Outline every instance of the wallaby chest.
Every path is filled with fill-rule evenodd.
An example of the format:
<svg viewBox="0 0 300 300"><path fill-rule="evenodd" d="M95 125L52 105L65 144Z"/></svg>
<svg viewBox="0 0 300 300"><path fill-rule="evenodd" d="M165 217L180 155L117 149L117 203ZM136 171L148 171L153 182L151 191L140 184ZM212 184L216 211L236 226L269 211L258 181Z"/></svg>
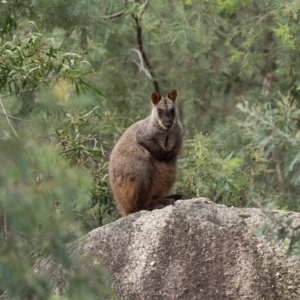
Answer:
<svg viewBox="0 0 300 300"><path fill-rule="evenodd" d="M166 132L161 130L156 126L150 125L149 127L149 119L139 129L136 136L138 144L143 147L151 154L152 158L160 162L164 162L168 163L176 160L176 158L180 150L182 142L182 135L181 128L176 124L172 130Z"/></svg>

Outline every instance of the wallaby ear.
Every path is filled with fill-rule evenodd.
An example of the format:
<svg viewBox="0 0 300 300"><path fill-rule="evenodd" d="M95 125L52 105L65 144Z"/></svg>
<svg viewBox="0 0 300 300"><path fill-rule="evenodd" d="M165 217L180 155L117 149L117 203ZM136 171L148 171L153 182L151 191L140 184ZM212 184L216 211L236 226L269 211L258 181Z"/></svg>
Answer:
<svg viewBox="0 0 300 300"><path fill-rule="evenodd" d="M161 97L158 93L154 92L152 92L150 96L151 100L151 102L155 105L158 103L161 98Z"/></svg>
<svg viewBox="0 0 300 300"><path fill-rule="evenodd" d="M175 88L174 90L171 90L168 94L168 98L172 100L174 102L175 102L178 96L178 92Z"/></svg>

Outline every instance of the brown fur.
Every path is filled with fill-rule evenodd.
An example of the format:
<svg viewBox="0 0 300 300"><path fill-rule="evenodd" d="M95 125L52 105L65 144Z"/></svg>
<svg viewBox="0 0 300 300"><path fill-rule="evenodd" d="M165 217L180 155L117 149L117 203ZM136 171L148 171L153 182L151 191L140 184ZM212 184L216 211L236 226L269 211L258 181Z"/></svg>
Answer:
<svg viewBox="0 0 300 300"><path fill-rule="evenodd" d="M172 90L167 97L162 97L156 93L152 93L150 98L153 106L151 115L145 119L134 124L126 130L114 147L110 157L109 168L110 184L119 209L124 216L143 209L152 209L166 205L166 203L172 203L172 199L165 199L176 179L176 170L177 156L181 147L183 134L181 125L175 103L177 98L177 90Z"/></svg>

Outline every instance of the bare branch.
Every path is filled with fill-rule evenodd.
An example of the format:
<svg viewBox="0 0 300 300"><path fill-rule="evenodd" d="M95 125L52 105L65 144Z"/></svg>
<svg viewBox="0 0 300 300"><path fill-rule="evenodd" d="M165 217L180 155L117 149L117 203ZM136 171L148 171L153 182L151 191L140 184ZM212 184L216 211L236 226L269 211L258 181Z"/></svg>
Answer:
<svg viewBox="0 0 300 300"><path fill-rule="evenodd" d="M279 161L275 153L273 151L272 153L272 159L275 163L276 172L278 180L280 184L281 187L283 184L283 178L281 169Z"/></svg>
<svg viewBox="0 0 300 300"><path fill-rule="evenodd" d="M10 121L10 119L7 114L1 98L0 99L0 103L3 113L5 116L7 121L13 132L18 139L20 139L17 133L12 125Z"/></svg>
<svg viewBox="0 0 300 300"><path fill-rule="evenodd" d="M148 3L148 0L147 0L144 2L145 3L141 5L140 8L140 12L138 16L139 17L141 17L143 14Z"/></svg>
<svg viewBox="0 0 300 300"><path fill-rule="evenodd" d="M4 113L0 113L0 114L5 116L13 120L24 121L30 122L30 120L26 120L13 116L7 114L6 116Z"/></svg>
<svg viewBox="0 0 300 300"><path fill-rule="evenodd" d="M111 19L112 19L122 16L126 11L127 10L123 10L121 11L110 15L104 16L101 17L106 20Z"/></svg>
<svg viewBox="0 0 300 300"><path fill-rule="evenodd" d="M3 228L5 240L9 239L8 238L8 234L7 227L6 215L4 211L3 216Z"/></svg>
<svg viewBox="0 0 300 300"><path fill-rule="evenodd" d="M25 90L24 90L17 92L9 94L3 95L2 94L1 98L10 97L8 96L18 95L18 94L30 91L34 92L33 91L32 89L27 89Z"/></svg>
<svg viewBox="0 0 300 300"><path fill-rule="evenodd" d="M152 78L152 77L148 70L144 67L144 63L141 52L139 50L135 49L130 49L133 51L137 53L139 57L140 63L139 63L134 60L133 61L139 68L139 70L144 72L147 77Z"/></svg>

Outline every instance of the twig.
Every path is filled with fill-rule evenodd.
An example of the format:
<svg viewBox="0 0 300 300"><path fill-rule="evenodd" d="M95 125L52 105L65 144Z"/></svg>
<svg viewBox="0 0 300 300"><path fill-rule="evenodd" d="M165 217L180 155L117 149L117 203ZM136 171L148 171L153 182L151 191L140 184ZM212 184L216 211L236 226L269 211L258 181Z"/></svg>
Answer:
<svg viewBox="0 0 300 300"><path fill-rule="evenodd" d="M15 95L29 91L34 91L31 89L27 89L22 91L21 91L9 94L3 95L0 97L3 98Z"/></svg>
<svg viewBox="0 0 300 300"><path fill-rule="evenodd" d="M22 121L26 121L28 122L31 120L26 120L16 117L9 115L5 115L4 113L0 113L2 115L6 116L11 119L14 120Z"/></svg>
<svg viewBox="0 0 300 300"><path fill-rule="evenodd" d="M123 10L121 11L110 15L104 16L101 17L106 20L108 19L112 19L122 16L126 11L127 10Z"/></svg>
<svg viewBox="0 0 300 300"><path fill-rule="evenodd" d="M292 91L295 87L295 83L298 76L298 73L295 73L294 67L293 69L292 67L293 78L292 76L292 81L290 85L289 91Z"/></svg>
<svg viewBox="0 0 300 300"><path fill-rule="evenodd" d="M4 211L3 218L3 227L5 240L9 239L8 238L7 226L6 215Z"/></svg>
<svg viewBox="0 0 300 300"><path fill-rule="evenodd" d="M283 184L283 178L280 166L280 164L275 153L273 151L272 156L272 158L275 163L276 172L278 180L280 184L281 187Z"/></svg>
<svg viewBox="0 0 300 300"><path fill-rule="evenodd" d="M9 118L7 114L1 98L0 99L0 103L3 113L5 116L9 125L11 128L13 132L18 139L20 139L17 133L11 123Z"/></svg>
<svg viewBox="0 0 300 300"><path fill-rule="evenodd" d="M152 78L152 77L148 70L144 67L144 63L141 52L139 50L135 49L132 49L130 50L134 51L138 54L140 61L140 63L139 63L134 60L133 61L139 68L139 70L144 72L147 77Z"/></svg>

